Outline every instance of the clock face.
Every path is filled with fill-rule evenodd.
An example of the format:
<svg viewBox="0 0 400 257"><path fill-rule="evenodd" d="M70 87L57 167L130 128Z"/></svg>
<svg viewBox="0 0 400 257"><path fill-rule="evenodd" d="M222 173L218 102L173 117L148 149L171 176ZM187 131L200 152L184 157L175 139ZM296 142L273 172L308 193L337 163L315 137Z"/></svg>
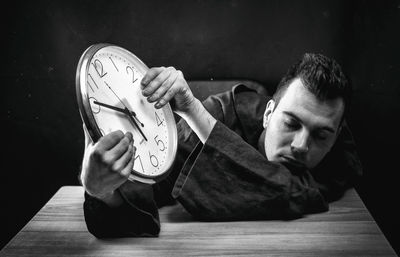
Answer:
<svg viewBox="0 0 400 257"><path fill-rule="evenodd" d="M119 47L107 45L102 47L96 46L88 49L82 57L81 62L79 81L84 112L81 111L84 121L95 141L102 136L114 131L120 130L125 133L129 131L133 134L134 142L136 149L134 165L130 179L148 183L152 183L165 176L175 157L177 145L177 137L176 126L172 111L168 105L161 109L154 109L154 103L148 103L146 98L142 96L140 84L142 79L148 68L135 56L126 50Z"/></svg>

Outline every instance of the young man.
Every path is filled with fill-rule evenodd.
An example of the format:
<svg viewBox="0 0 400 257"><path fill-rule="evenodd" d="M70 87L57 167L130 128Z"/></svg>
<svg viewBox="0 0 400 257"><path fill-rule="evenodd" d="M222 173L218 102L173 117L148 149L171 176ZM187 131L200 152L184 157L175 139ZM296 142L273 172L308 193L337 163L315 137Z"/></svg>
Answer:
<svg viewBox="0 0 400 257"><path fill-rule="evenodd" d="M178 123L179 144L177 157L171 173L164 181L152 186L126 181L133 166L134 144L131 134L118 131L106 135L94 145L86 134L86 148L82 167L81 180L85 190L85 218L89 231L98 237L112 237L146 235L157 235L160 230L158 208L177 199L193 217L203 220L293 219L308 213L320 212L328 210L328 202L339 198L361 173L361 168L352 137L344 121L345 113L349 106L350 86L338 64L333 60L319 54L305 54L300 62L293 66L281 81L272 99L262 96L242 85L235 86L231 91L210 97L202 103L194 97L181 72L171 67L151 68L142 80L143 95L158 108L169 102L176 113L182 118Z"/></svg>

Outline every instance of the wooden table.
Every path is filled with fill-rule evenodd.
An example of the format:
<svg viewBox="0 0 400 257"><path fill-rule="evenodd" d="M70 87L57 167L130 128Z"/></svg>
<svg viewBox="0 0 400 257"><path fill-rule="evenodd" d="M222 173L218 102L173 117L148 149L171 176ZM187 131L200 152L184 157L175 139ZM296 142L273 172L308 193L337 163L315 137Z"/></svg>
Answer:
<svg viewBox="0 0 400 257"><path fill-rule="evenodd" d="M237 222L201 222L195 221L178 205L160 208L160 215L162 226L159 237L147 238L122 238L102 240L96 238L88 232L84 220L82 205L83 201L83 188L76 186L64 186L50 200L33 218L0 252L0 256L187 256L207 255L212 256L231 255L256 256L397 256L362 202L355 190L348 191L343 199L332 204L329 212L307 216L301 219L290 221L259 221Z"/></svg>

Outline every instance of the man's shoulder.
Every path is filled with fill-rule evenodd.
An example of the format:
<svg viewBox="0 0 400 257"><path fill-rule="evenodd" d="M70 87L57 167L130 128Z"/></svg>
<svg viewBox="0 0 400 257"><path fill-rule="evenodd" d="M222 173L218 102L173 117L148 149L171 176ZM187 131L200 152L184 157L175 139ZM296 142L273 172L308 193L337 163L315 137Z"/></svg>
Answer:
<svg viewBox="0 0 400 257"><path fill-rule="evenodd" d="M203 103L210 113L218 119L221 120L222 116L226 117L233 118L232 115L236 116L241 114L245 116L256 117L262 116L262 112L264 111L266 104L271 98L267 93L266 89L254 87L240 83L235 85L229 90L209 96Z"/></svg>
<svg viewBox="0 0 400 257"><path fill-rule="evenodd" d="M262 94L254 88L249 87L243 84L237 84L232 89L232 94L234 106L237 114L241 120L247 120L252 119L259 120L263 115L267 102L272 98L266 94Z"/></svg>
<svg viewBox="0 0 400 257"><path fill-rule="evenodd" d="M232 87L231 92L234 99L235 100L233 101L238 100L261 101L262 102L268 101L271 98L268 93L267 90L263 87L251 85L241 84L237 84Z"/></svg>
<svg viewBox="0 0 400 257"><path fill-rule="evenodd" d="M267 102L271 98L268 94L266 89L259 85L255 85L251 84L249 85L241 83L235 85L229 90L209 96L208 99L213 99L212 103L217 101L223 106L230 105L235 105L240 102L241 103L250 103L255 104Z"/></svg>
<svg viewBox="0 0 400 257"><path fill-rule="evenodd" d="M215 118L225 124L230 129L234 131L245 139L250 144L255 145L263 128L262 124L264 111L267 103L270 97L261 94L254 89L242 84L237 84L232 87L232 89L209 97L205 102L203 102L206 108Z"/></svg>

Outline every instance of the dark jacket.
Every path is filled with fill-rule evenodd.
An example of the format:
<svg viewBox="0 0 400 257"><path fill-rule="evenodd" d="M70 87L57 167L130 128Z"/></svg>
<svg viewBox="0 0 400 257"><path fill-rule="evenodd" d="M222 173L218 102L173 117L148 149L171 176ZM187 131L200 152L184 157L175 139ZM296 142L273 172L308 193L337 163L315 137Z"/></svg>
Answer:
<svg viewBox="0 0 400 257"><path fill-rule="evenodd" d="M199 220L212 221L222 221L268 219L291 219L298 218L305 214L328 211L328 202L340 198L348 187L352 186L362 172L361 166L350 131L345 124L334 146L318 167L310 171L305 170L301 172L290 170L282 164L271 162L258 150L258 140L263 130L262 121L266 105L270 98L260 95L243 85L237 85L230 91L207 98L203 103L206 109L218 120L204 146L184 120L180 120L177 125L179 138L178 152L172 171L166 179L159 183L151 186L138 183L127 182L118 189L125 200L125 204L118 208L112 208L85 193L84 214L89 231L98 237L114 237L148 235L157 235L160 230L158 208L167 204L174 203L175 199L191 214Z"/></svg>

